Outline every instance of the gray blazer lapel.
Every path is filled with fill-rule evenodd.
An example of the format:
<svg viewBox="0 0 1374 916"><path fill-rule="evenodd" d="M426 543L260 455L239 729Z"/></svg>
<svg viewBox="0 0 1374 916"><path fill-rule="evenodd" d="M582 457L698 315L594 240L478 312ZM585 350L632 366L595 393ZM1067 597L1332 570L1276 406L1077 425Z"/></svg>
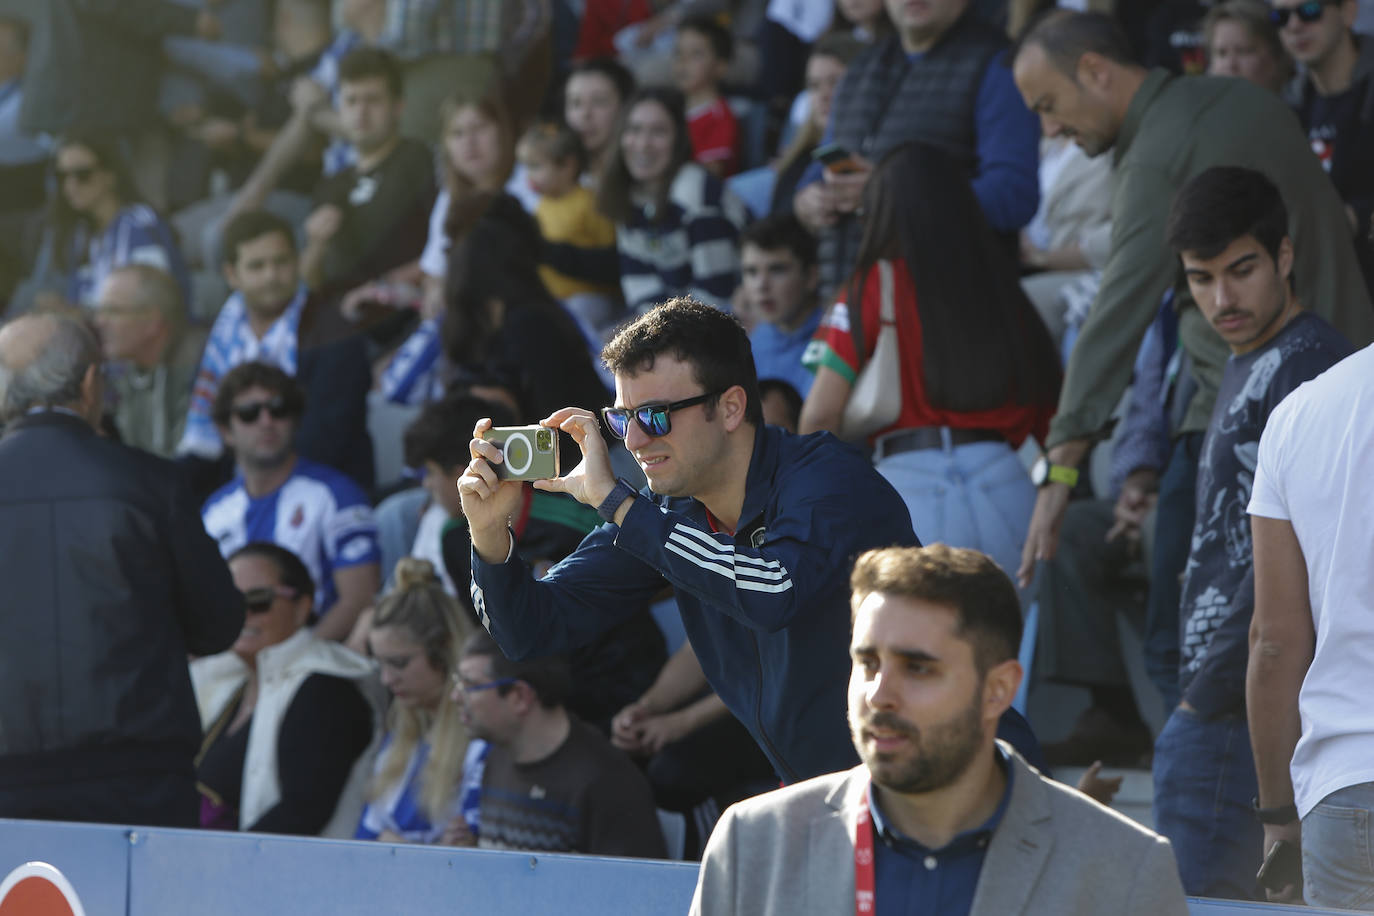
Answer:
<svg viewBox="0 0 1374 916"><path fill-rule="evenodd" d="M836 786L826 798L826 808L812 820L809 827L807 862L793 864L805 870L807 877L804 883L808 890L806 905L809 912L852 912L854 905L854 851L853 834L859 801L867 791L868 773L865 767L860 766L850 771L850 775Z"/></svg>
<svg viewBox="0 0 1374 916"><path fill-rule="evenodd" d="M1004 744L1014 772L1011 799L988 849L969 916L1010 916L1024 912L1026 902L1047 861L1054 844L1050 801L1037 773Z"/></svg>

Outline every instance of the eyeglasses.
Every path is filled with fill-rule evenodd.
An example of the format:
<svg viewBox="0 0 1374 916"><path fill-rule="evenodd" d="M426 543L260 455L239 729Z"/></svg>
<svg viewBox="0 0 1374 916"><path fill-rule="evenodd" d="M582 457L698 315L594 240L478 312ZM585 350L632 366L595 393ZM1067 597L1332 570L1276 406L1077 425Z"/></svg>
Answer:
<svg viewBox="0 0 1374 916"><path fill-rule="evenodd" d="M452 676L452 683L454 687L461 690L466 694L470 694L503 687L516 683L520 679L516 677L508 677L496 679L488 682L473 684L465 680L455 672Z"/></svg>
<svg viewBox="0 0 1374 916"><path fill-rule="evenodd" d="M286 403L285 399L278 395L266 401L250 402L234 405L231 409L232 415L244 424L250 424L256 422L265 408L271 417L278 420L286 418L292 415L292 410Z"/></svg>
<svg viewBox="0 0 1374 916"><path fill-rule="evenodd" d="M276 585L278 586L267 586L249 589L243 593L245 610L249 613L264 613L269 610L276 598L293 598L298 597L299 592L286 586Z"/></svg>
<svg viewBox="0 0 1374 916"><path fill-rule="evenodd" d="M98 169L98 166L80 166L67 169L55 168L55 176L58 183L63 184L68 179L73 179L79 184L84 184L90 180Z"/></svg>
<svg viewBox="0 0 1374 916"><path fill-rule="evenodd" d="M650 437L663 437L671 432L670 414L674 411L704 403L719 396L722 392L714 391L693 397L665 404L647 404L632 408L620 407L610 407L602 408L602 416L611 433L619 439L625 439L629 431L629 424L632 417L641 429Z"/></svg>
<svg viewBox="0 0 1374 916"><path fill-rule="evenodd" d="M1333 5L1340 0L1308 0L1292 8L1271 8L1269 15L1271 21L1276 28L1282 29L1287 25L1292 15L1296 13L1299 20L1304 23L1314 23L1320 20L1324 14L1324 7L1329 4Z"/></svg>

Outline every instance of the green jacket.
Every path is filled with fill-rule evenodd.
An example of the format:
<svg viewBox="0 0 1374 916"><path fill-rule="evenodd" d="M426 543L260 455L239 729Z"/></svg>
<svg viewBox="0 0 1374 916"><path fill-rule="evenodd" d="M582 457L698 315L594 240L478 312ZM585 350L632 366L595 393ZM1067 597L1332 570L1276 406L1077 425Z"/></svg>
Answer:
<svg viewBox="0 0 1374 916"><path fill-rule="evenodd" d="M1130 379L1136 352L1166 290L1174 285L1180 305L1180 343L1191 359L1199 390L1188 406L1180 432L1207 428L1222 371L1231 352L1191 301L1177 258L1164 241L1168 215L1175 193L1190 179L1214 165L1242 166L1262 171L1277 185L1288 208L1296 260L1294 276L1303 306L1320 315L1360 347L1374 340L1374 310L1357 262L1349 225L1340 198L1313 153L1292 111L1275 95L1238 78L1177 77L1158 69L1149 72L1130 104L1113 151L1117 180L1112 202L1112 241L1098 296L1072 352L1048 445L1071 439L1096 437L1104 428Z"/></svg>

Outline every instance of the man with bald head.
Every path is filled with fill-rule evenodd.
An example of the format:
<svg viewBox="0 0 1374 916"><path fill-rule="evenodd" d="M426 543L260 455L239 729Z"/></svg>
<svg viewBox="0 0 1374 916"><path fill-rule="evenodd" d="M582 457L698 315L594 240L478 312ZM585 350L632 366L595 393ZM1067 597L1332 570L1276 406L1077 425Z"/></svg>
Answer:
<svg viewBox="0 0 1374 916"><path fill-rule="evenodd" d="M219 552L204 530L174 464L96 435L104 398L99 339L81 319L65 313L29 314L0 327L0 519L0 580L7 586L0 621L0 817L195 827L199 813L192 761L202 737L186 659L223 650L236 638L243 622L243 604Z"/></svg>
<svg viewBox="0 0 1374 916"><path fill-rule="evenodd" d="M1180 481L1181 499L1161 483L1152 587L1147 663L1163 694L1177 700L1177 584L1192 527L1191 492L1202 437L1208 425L1229 348L1194 305L1177 262L1165 242L1169 209L1176 192L1193 177L1214 166L1241 166L1259 171L1273 181L1290 209L1290 234L1296 253L1294 276L1298 298L1358 347L1374 340L1374 311L1358 265L1343 205L1288 108L1273 94L1244 80L1173 76L1163 69L1149 70L1135 63L1120 27L1107 15L1057 10L1031 27L1014 56L1013 77L1026 105L1040 117L1045 135L1070 137L1091 157L1111 152L1117 179L1112 201L1111 253L1103 270L1099 292L1070 357L1058 407L1047 441L1048 462L1024 548L1019 578L1028 585L1036 562L1052 557L1079 463L1104 432L1130 377L1135 354L1168 289L1174 289L1180 339L1198 390L1184 405L1165 482ZM1162 570L1162 558L1175 556L1176 567ZM1164 537L1182 550L1164 550Z"/></svg>
<svg viewBox="0 0 1374 916"><path fill-rule="evenodd" d="M179 287L168 273L150 265L134 264L114 269L99 286L94 315L106 361L121 365L111 378L115 399L114 422L124 443L170 459L184 430L194 377L205 342L205 331L187 327L186 310Z"/></svg>

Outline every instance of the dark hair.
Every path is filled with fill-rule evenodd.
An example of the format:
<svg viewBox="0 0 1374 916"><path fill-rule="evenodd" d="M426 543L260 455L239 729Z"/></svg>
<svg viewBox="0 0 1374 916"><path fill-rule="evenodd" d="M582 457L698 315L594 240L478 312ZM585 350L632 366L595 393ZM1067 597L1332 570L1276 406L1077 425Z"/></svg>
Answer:
<svg viewBox="0 0 1374 916"><path fill-rule="evenodd" d="M302 560L292 551L275 543L263 541L252 541L239 548L229 555L226 562L230 563L241 557L258 557L268 560L276 567L280 583L296 592L298 596L313 599L316 586L308 569Z"/></svg>
<svg viewBox="0 0 1374 916"><path fill-rule="evenodd" d="M1288 236L1288 213L1278 188L1261 172L1243 167L1222 166L1208 169L1190 179L1176 194L1170 212L1166 237L1169 245L1178 254L1188 253L1204 259L1215 257L1237 240L1247 236L1254 237L1275 262L1282 240Z"/></svg>
<svg viewBox="0 0 1374 916"><path fill-rule="evenodd" d="M552 313L563 308L547 290L538 272L543 242L537 225L516 199L502 192L482 191L455 202L449 218L450 247L444 290L446 311L440 331L445 354L456 365L483 364L491 354L489 344L500 329L489 308L491 300L500 300L509 308L517 305L545 308Z"/></svg>
<svg viewBox="0 0 1374 916"><path fill-rule="evenodd" d="M572 67L562 87L563 94L566 95L567 82L576 76L588 74L597 74L604 77L613 84L622 104L636 91L636 81L630 70L613 57L596 57L579 62ZM564 109L566 105L560 105L560 110Z"/></svg>
<svg viewBox="0 0 1374 916"><path fill-rule="evenodd" d="M480 398L460 389L426 405L405 431L403 441L405 464L412 468L420 468L428 461L433 461L446 470L461 465L466 465L470 457L469 446L474 428L478 420L488 416L495 426L513 426L518 422L505 405Z"/></svg>
<svg viewBox="0 0 1374 916"><path fill-rule="evenodd" d="M717 61L729 63L734 53L734 42L731 33L714 17L707 15L693 15L683 19L676 28L679 34L685 31L694 32L706 38Z"/></svg>
<svg viewBox="0 0 1374 916"><path fill-rule="evenodd" d="M654 103L663 108L674 127L675 134L672 154L662 186L657 189L658 197L653 203L652 218L666 218L668 194L673 180L684 165L692 160L692 145L685 118L685 104L682 94L675 89L661 86L642 88L635 92L622 108L614 136L612 153L608 158L601 180L597 201L600 211L613 222L622 224L628 221L634 209L632 198L635 183L626 166L620 140L624 133L630 116L636 107L644 103Z"/></svg>
<svg viewBox="0 0 1374 916"><path fill-rule="evenodd" d="M114 176L114 193L121 208L134 203L144 202L135 182L127 160L123 154L117 137L107 132L93 131L74 131L63 136L54 149L53 162L55 167L58 153L67 148L80 147L91 153L100 169L109 171ZM78 228L94 229L90 215L75 212L68 203L60 182L51 201L49 218L54 228L54 255L58 269L68 274L86 261L87 251L75 244Z"/></svg>
<svg viewBox="0 0 1374 916"><path fill-rule="evenodd" d="M745 420L756 427L762 425L762 411L755 365L748 335L736 317L688 297L675 297L653 308L620 328L601 352L602 363L613 373L633 376L652 369L657 357L665 354L693 366L695 376L706 392L720 392L737 385L743 388L747 397ZM707 411L713 411L718 399L706 403Z"/></svg>
<svg viewBox="0 0 1374 916"><path fill-rule="evenodd" d="M484 190L497 190L507 182L515 165L516 127L510 108L498 84L478 93L473 87L461 87L445 98L440 105L441 135L446 135L454 118L463 110L472 108L495 125L498 134L499 160L496 167L498 175L497 187ZM443 150L440 160L444 184L454 202L478 189L471 179L457 171L450 160L447 150Z"/></svg>
<svg viewBox="0 0 1374 916"><path fill-rule="evenodd" d="M924 144L905 144L884 156L864 190L865 222L849 292L850 321L861 348L865 341L861 321L864 284L881 259L904 260L913 281L922 339L921 367L930 404L953 411L985 411L1009 403L1051 406L1057 402L1060 379L1060 359L1048 330L1021 288L1017 267L986 221L964 170L942 151ZM904 358L914 364L915 353Z"/></svg>
<svg viewBox="0 0 1374 916"><path fill-rule="evenodd" d="M551 709L562 706L571 691L572 683L571 671L565 658L557 655L519 661L509 660L492 637L484 630L479 629L470 636L463 645L460 658L483 656L489 658L493 679L513 678L528 684L544 708ZM497 689L503 696L510 691L508 685Z"/></svg>
<svg viewBox="0 0 1374 916"><path fill-rule="evenodd" d="M263 362L251 361L235 366L221 379L215 395L212 410L212 418L218 426L229 426L234 401L245 391L255 387L264 389L283 399L292 417L297 418L302 416L305 406L304 392L296 380L279 368Z"/></svg>
<svg viewBox="0 0 1374 916"><path fill-rule="evenodd" d="M771 393L775 393L781 396L785 401L793 429L799 424L801 412L804 404L803 398L796 388L788 381L777 378L767 378L759 380L760 404Z"/></svg>
<svg viewBox="0 0 1374 916"><path fill-rule="evenodd" d="M281 234L288 242L293 252L296 251L296 240L294 232L290 224L277 215L265 210L253 210L238 214L227 223L223 230L221 242L221 258L223 263L231 266L236 265L240 246L257 240L271 234Z"/></svg>
<svg viewBox="0 0 1374 916"><path fill-rule="evenodd" d="M585 171L588 163L588 153L579 135L571 128L562 122L542 122L534 125L527 129L516 145L517 154L522 147L546 158L559 165L570 161L575 163L578 173Z"/></svg>
<svg viewBox="0 0 1374 916"><path fill-rule="evenodd" d="M849 581L855 609L869 593L909 598L946 606L956 612L958 619L957 635L973 644L975 663L981 675L997 664L1017 657L1022 634L1022 614L1017 592L1007 574L988 556L976 550L937 544L924 547L891 547L866 551L856 561Z"/></svg>
<svg viewBox="0 0 1374 916"><path fill-rule="evenodd" d="M401 68L395 56L385 50L369 47L361 47L348 52L338 63L338 79L340 84L378 77L383 78L393 99L401 99L403 95L403 80Z"/></svg>
<svg viewBox="0 0 1374 916"><path fill-rule="evenodd" d="M1078 62L1084 54L1092 52L1121 65L1138 66L1137 61L1125 32L1114 17L1098 12L1077 12L1054 7L1032 20L1014 50L1011 60L1015 60L1021 50L1030 45L1038 45L1057 69L1076 83Z"/></svg>
<svg viewBox="0 0 1374 916"><path fill-rule="evenodd" d="M798 220L791 212L769 215L747 226L740 235L740 249L747 245L770 251L786 248L790 251L805 268L817 264L817 240Z"/></svg>

